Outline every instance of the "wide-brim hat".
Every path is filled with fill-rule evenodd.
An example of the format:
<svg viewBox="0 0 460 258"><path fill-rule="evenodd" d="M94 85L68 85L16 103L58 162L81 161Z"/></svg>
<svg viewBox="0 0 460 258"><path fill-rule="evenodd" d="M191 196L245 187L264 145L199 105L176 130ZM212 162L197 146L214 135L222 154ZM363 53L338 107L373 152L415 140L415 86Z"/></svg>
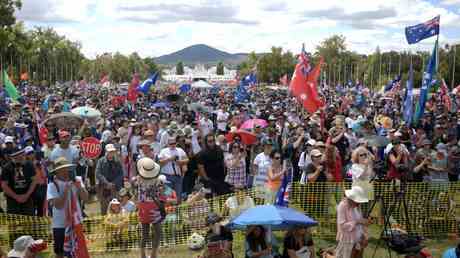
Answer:
<svg viewBox="0 0 460 258"><path fill-rule="evenodd" d="M354 186L350 189L345 191L345 196L353 201L357 203L365 203L369 202L368 194L364 191L362 187L358 186Z"/></svg>
<svg viewBox="0 0 460 258"><path fill-rule="evenodd" d="M60 170L66 168L71 168L77 166L69 162L66 158L62 157L61 157L57 159L56 160L54 163L54 168L48 173L53 174L54 174L58 172Z"/></svg>
<svg viewBox="0 0 460 258"><path fill-rule="evenodd" d="M145 157L138 160L136 166L137 164L137 169L139 174L142 178L151 179L157 178L159 175L160 169L160 165L159 165L150 158L146 157Z"/></svg>

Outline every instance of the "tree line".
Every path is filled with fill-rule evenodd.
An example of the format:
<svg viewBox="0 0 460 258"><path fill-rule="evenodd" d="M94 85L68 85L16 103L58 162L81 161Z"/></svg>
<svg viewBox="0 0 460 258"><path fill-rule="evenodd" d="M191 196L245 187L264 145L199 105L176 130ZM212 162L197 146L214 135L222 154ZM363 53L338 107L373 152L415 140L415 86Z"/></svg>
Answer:
<svg viewBox="0 0 460 258"><path fill-rule="evenodd" d="M325 63L322 68L321 80L329 85L346 84L350 82L354 84L358 80L371 88L378 89L400 74L403 81L407 80L411 61L412 62L414 71L414 87L421 87L423 72L431 52L418 51L413 53L402 51L401 52L393 51L382 52L378 46L372 54L364 55L347 49L346 38L341 35L335 35L322 41L315 49L313 53L307 53L312 65L316 65L321 55L324 59ZM286 74L291 78L297 61L297 56L289 51L285 51L280 47L272 47L270 52L258 55L253 52L249 54L246 60L238 66L239 73L243 76L256 69L258 81L264 83L279 83L280 78ZM438 79L444 78L449 87L460 85L460 52L456 51L457 46L444 45L439 47L439 52Z"/></svg>

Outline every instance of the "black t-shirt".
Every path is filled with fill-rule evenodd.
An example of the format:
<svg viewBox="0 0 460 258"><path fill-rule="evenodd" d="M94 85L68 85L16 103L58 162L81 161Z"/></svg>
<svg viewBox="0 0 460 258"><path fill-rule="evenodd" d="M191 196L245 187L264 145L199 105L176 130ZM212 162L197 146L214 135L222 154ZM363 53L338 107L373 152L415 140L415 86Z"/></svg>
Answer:
<svg viewBox="0 0 460 258"><path fill-rule="evenodd" d="M23 165L17 164L11 162L6 165L2 173L1 177L1 181L6 181L11 190L17 194L25 194L29 188L32 182L32 178L35 176L35 172L33 164L29 162L24 163ZM12 200L11 198L7 196L8 199Z"/></svg>
<svg viewBox="0 0 460 258"><path fill-rule="evenodd" d="M309 247L314 245L313 241L310 236L306 236L303 242L303 246L300 246L295 240L294 236L290 235L290 236L285 237L284 242L283 258L289 258L288 252L288 248L289 249L297 251L305 246Z"/></svg>
<svg viewBox="0 0 460 258"><path fill-rule="evenodd" d="M225 177L224 168L224 155L222 149L218 148L213 149L209 149L203 151L198 155L197 160L198 165L203 165L206 173L209 178L214 181L219 182L224 182Z"/></svg>
<svg viewBox="0 0 460 258"><path fill-rule="evenodd" d="M339 141L335 143L335 145L338 149L340 153L342 160L344 160L345 159L347 155L347 151L349 147L349 143L348 139L344 136L342 136Z"/></svg>
<svg viewBox="0 0 460 258"><path fill-rule="evenodd" d="M323 168L316 180L315 182L327 182L327 178L325 172L325 168L323 165ZM306 170L306 174L314 174L316 170L315 166L311 163L307 165Z"/></svg>

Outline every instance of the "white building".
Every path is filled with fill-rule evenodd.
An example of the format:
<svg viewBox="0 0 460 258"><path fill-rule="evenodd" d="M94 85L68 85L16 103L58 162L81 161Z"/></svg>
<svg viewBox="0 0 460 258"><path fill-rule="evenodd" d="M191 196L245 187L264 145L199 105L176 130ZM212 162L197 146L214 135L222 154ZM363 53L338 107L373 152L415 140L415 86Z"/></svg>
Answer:
<svg viewBox="0 0 460 258"><path fill-rule="evenodd" d="M217 75L216 72L217 68L218 67L214 66L206 70L204 65L196 65L193 69L187 66L184 66L184 75L176 75L176 67L170 68L172 69L167 69L163 70L163 74L162 78L167 81L179 82L182 81L192 81L195 79L204 79L208 81L229 81L234 79L237 73L237 70L230 70L224 67L224 75Z"/></svg>

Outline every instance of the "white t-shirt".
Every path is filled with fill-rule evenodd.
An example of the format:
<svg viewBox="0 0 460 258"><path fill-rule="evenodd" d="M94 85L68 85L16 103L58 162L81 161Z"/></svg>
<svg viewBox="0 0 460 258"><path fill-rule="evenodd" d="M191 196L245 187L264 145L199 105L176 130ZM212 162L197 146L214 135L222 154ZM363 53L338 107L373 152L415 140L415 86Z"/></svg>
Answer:
<svg viewBox="0 0 460 258"><path fill-rule="evenodd" d="M227 124L229 115L230 114L221 110L220 109L217 113L217 126L218 130L225 131L226 129Z"/></svg>
<svg viewBox="0 0 460 258"><path fill-rule="evenodd" d="M65 185L70 182L66 182L59 180L55 180L56 184L57 184L59 189L57 189L54 182L48 183L47 194L47 200L49 201L57 198L61 198L63 196L64 192ZM66 202L63 208L59 209L53 206L52 214L53 212L52 221L52 228L65 228L65 208L69 206L70 198ZM81 177L77 176L75 179L81 183L82 187L84 187ZM81 210L79 202L77 202L77 208L81 217ZM72 191L76 194L78 190L77 190L76 186L72 186Z"/></svg>
<svg viewBox="0 0 460 258"><path fill-rule="evenodd" d="M254 186L264 186L266 183L268 179L268 170L271 165L272 161L270 157L263 152L262 152L255 157L253 164L258 166L257 167L257 171L256 175L254 179Z"/></svg>
<svg viewBox="0 0 460 258"><path fill-rule="evenodd" d="M168 146L168 140L170 136L167 130L163 131L163 132L160 137L160 148L162 149Z"/></svg>
<svg viewBox="0 0 460 258"><path fill-rule="evenodd" d="M180 148L177 147L173 149L172 149L168 147L161 150L159 155L158 156L159 160L161 160L169 158L174 156L178 157L178 160L181 160L187 158L185 151ZM181 167L177 162L171 161L161 167L161 173L165 175L181 175Z"/></svg>
<svg viewBox="0 0 460 258"><path fill-rule="evenodd" d="M212 132L214 127L212 121L209 119L204 119L204 118L200 120L200 126L202 133L203 136L205 136Z"/></svg>

